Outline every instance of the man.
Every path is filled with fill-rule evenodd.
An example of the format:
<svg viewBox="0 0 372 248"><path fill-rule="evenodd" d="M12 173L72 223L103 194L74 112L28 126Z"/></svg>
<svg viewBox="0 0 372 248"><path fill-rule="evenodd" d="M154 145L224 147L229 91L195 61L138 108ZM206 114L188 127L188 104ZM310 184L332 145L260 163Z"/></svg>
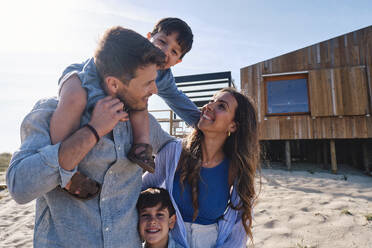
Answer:
<svg viewBox="0 0 372 248"><path fill-rule="evenodd" d="M126 155L131 146L132 136L129 122L120 122L128 119L127 113L123 111L123 107L139 111L147 107L148 98L157 91L155 83L157 67L164 63L164 54L146 39L133 31L118 26L108 30L100 42L94 56L97 71L102 79L102 87L108 96L98 101L92 113L87 109L81 119L81 128L62 142L52 146L49 133L49 120L58 103L55 99L40 100L31 112L25 118L21 127L22 146L13 156L7 174L7 183L11 196L21 205L37 198L35 216L34 247L141 247L140 239L137 230L137 217L136 204L141 188L141 180L142 170L127 159ZM79 171L98 182L101 186L100 193L91 199L83 201L72 196L63 189L76 171L79 163ZM154 118L150 116L150 141L156 152L172 138L164 132Z"/></svg>

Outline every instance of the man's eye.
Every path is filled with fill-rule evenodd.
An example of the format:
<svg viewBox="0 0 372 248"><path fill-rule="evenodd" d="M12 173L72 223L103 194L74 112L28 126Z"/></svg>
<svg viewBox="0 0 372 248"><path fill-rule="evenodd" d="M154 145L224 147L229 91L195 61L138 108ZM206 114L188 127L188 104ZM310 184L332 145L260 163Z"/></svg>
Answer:
<svg viewBox="0 0 372 248"><path fill-rule="evenodd" d="M165 41L160 39L160 41L159 39L160 43L165 44L166 42Z"/></svg>

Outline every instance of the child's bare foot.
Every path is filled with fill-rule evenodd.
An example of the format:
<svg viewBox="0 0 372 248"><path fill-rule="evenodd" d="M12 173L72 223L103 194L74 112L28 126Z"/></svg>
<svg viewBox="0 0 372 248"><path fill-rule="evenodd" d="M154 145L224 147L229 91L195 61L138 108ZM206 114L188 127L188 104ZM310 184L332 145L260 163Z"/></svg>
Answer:
<svg viewBox="0 0 372 248"><path fill-rule="evenodd" d="M144 143L139 143L133 145L127 156L129 160L135 163L136 163L142 168L147 171L151 173L154 173L155 169L155 165L154 158L152 154L152 146L148 144Z"/></svg>

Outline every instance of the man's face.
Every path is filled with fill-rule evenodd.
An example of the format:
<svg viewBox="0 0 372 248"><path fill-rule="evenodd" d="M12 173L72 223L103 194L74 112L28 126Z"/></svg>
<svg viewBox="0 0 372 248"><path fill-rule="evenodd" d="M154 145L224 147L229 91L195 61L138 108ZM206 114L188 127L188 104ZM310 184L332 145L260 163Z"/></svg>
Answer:
<svg viewBox="0 0 372 248"><path fill-rule="evenodd" d="M168 239L168 234L169 230L174 228L175 222L175 214L170 217L169 212L167 208L161 209L161 203L153 207L147 208L140 210L139 215L139 231L141 238L145 240L147 244L154 245L161 247L166 247Z"/></svg>
<svg viewBox="0 0 372 248"><path fill-rule="evenodd" d="M131 80L126 86L123 82L119 84L119 88L116 93L116 96L125 104L125 108L129 108L130 109L139 111L146 110L148 105L148 100L151 95L157 93L157 89L155 81L157 74L157 67L154 63L153 65L149 65L145 67L139 68L136 71L136 77Z"/></svg>
<svg viewBox="0 0 372 248"><path fill-rule="evenodd" d="M154 45L163 51L163 52L166 56L166 62L163 68L161 69L167 69L173 66L182 61L180 58L182 55L182 50L180 46L177 41L178 36L178 32L174 32L168 35L167 36L164 32L160 32L151 37L151 33L148 33L147 37Z"/></svg>

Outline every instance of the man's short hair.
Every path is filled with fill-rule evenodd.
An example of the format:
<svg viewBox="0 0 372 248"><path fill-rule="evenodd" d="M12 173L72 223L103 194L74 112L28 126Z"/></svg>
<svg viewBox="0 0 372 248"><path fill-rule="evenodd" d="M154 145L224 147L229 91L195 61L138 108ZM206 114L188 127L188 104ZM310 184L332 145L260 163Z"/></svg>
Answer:
<svg viewBox="0 0 372 248"><path fill-rule="evenodd" d="M154 27L152 32L151 33L151 37L160 32L164 32L166 35L170 35L174 32L178 33L177 41L181 48L182 52L182 54L180 58L183 58L185 54L191 50L193 42L193 34L191 29L187 23L182 20L178 18L177 18L167 17L169 18L164 18L159 21Z"/></svg>
<svg viewBox="0 0 372 248"><path fill-rule="evenodd" d="M174 215L175 214L175 210L174 208L171 200L168 191L162 188L149 188L141 192L136 205L138 212L146 208L149 208L154 207L161 203L160 208L161 209L168 209L169 215L170 216Z"/></svg>
<svg viewBox="0 0 372 248"><path fill-rule="evenodd" d="M99 43L94 56L95 62L98 72L103 79L108 76L112 76L116 77L125 83L127 83L135 77L136 77L136 70L139 68L154 64L161 67L165 62L165 56L161 50L157 48L149 41L144 37L132 30L117 26L109 29L105 32Z"/></svg>

